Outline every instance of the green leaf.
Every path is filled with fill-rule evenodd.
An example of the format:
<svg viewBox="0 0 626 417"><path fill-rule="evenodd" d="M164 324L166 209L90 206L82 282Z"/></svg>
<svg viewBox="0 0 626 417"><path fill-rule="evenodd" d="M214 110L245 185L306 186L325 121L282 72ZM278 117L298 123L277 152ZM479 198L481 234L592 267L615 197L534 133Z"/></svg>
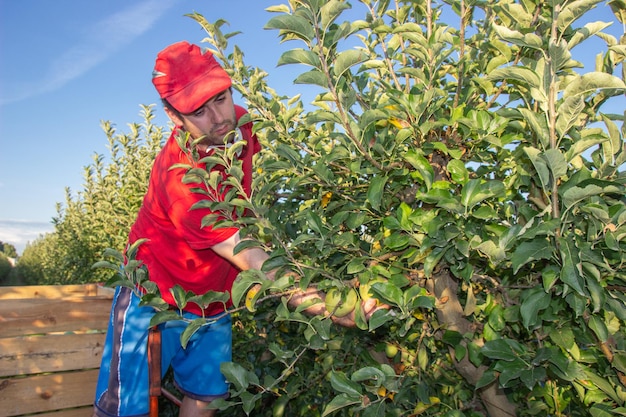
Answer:
<svg viewBox="0 0 626 417"><path fill-rule="evenodd" d="M174 299L177 307L182 310L187 304L187 299L194 295L187 292L178 284L173 287L169 289Z"/></svg>
<svg viewBox="0 0 626 417"><path fill-rule="evenodd" d="M626 321L626 305L622 302L616 299L610 298L606 298L606 304L605 308L614 313L621 321Z"/></svg>
<svg viewBox="0 0 626 417"><path fill-rule="evenodd" d="M284 14L271 18L264 27L264 29L279 29L283 33L293 34L293 35L309 44L312 40L314 36L313 26L310 21L301 16L288 14Z"/></svg>
<svg viewBox="0 0 626 417"><path fill-rule="evenodd" d="M410 163L417 171L421 176L428 190L431 188L434 180L434 172L433 168L428 160L421 154L413 150L408 150L404 157L406 161Z"/></svg>
<svg viewBox="0 0 626 417"><path fill-rule="evenodd" d="M531 147L524 147L523 149L531 161L536 171L539 176L544 193L548 194L550 189L550 172L548 167L544 158L541 157L541 151L535 148Z"/></svg>
<svg viewBox="0 0 626 417"><path fill-rule="evenodd" d="M492 240L488 240L483 242L476 246L476 249L483 254L487 256L492 263L497 264L505 259L506 255L503 249Z"/></svg>
<svg viewBox="0 0 626 417"><path fill-rule="evenodd" d="M250 287L256 284L263 284L268 280L260 271L254 270L247 270L241 272L237 277L233 283L232 288L232 301L234 306L239 306L242 299L245 295Z"/></svg>
<svg viewBox="0 0 626 417"><path fill-rule="evenodd" d="M390 311L381 309L376 311L372 314L369 320L369 326L368 328L370 332L390 321L394 318Z"/></svg>
<svg viewBox="0 0 626 417"><path fill-rule="evenodd" d="M612 22L595 21L587 23L583 26L582 30L577 30L574 34L568 41L568 48L571 50L585 40L590 38L612 25Z"/></svg>
<svg viewBox="0 0 626 417"><path fill-rule="evenodd" d="M469 179L469 173L463 162L457 159L453 159L447 164L447 169L451 176L452 180L460 184L465 184Z"/></svg>
<svg viewBox="0 0 626 417"><path fill-rule="evenodd" d="M493 370L486 370L480 377L476 384L475 389L479 389L486 386L491 384L492 383L497 380L498 374Z"/></svg>
<svg viewBox="0 0 626 417"><path fill-rule="evenodd" d="M252 248L262 247L261 243L255 240L251 239L242 239L236 246L233 251L233 254L236 255L241 252L247 249Z"/></svg>
<svg viewBox="0 0 626 417"><path fill-rule="evenodd" d="M557 26L560 33L562 33L573 23L589 11L597 4L603 0L577 0L572 2L564 2L564 6L558 14L557 21Z"/></svg>
<svg viewBox="0 0 626 417"><path fill-rule="evenodd" d="M276 154L288 160L293 166L298 166L301 158L297 151L291 147L281 143L275 149Z"/></svg>
<svg viewBox="0 0 626 417"><path fill-rule="evenodd" d="M357 397L357 398L361 396L361 389L360 385L349 379L347 377L344 372L335 371L331 371L330 380L332 386L335 391L346 394L351 397Z"/></svg>
<svg viewBox="0 0 626 417"><path fill-rule="evenodd" d="M626 373L626 352L624 351L617 351L614 355L612 365L614 368L623 373Z"/></svg>
<svg viewBox="0 0 626 417"><path fill-rule="evenodd" d="M401 250L407 247L410 242L410 237L404 233L394 232L388 237L384 239L384 247L394 251Z"/></svg>
<svg viewBox="0 0 626 417"><path fill-rule="evenodd" d="M556 127L560 137L564 136L567 132L567 131L578 123L580 117L584 109L585 105L584 99L580 96L575 96L566 98L558 105L557 111L558 113Z"/></svg>
<svg viewBox="0 0 626 417"><path fill-rule="evenodd" d="M242 366L236 363L232 362L223 362L220 366L220 371L224 376L230 383L234 384L237 391L241 391L245 389L249 386L248 371Z"/></svg>
<svg viewBox="0 0 626 417"><path fill-rule="evenodd" d="M188 303L194 302L201 307L199 308L205 309L212 303L218 302L223 304L227 303L230 299L230 293L226 292L209 291L206 293L201 295L197 295L189 298Z"/></svg>
<svg viewBox="0 0 626 417"><path fill-rule="evenodd" d="M483 181L479 179L473 179L464 184L461 194L461 203L464 205L466 212L469 212L473 207L486 199L497 195L504 191L504 186L501 182L493 180L491 181Z"/></svg>
<svg viewBox="0 0 626 417"><path fill-rule="evenodd" d="M250 415L250 413L254 408L256 403L261 397L261 393L254 394L247 391L241 393L240 397L242 401L242 407L246 415Z"/></svg>
<svg viewBox="0 0 626 417"><path fill-rule="evenodd" d="M523 296L523 300L520 307L520 312L524 326L528 329L532 329L540 325L542 321L538 319L538 313L550 306L551 298L550 294L545 292L542 286L537 286L527 291Z"/></svg>
<svg viewBox="0 0 626 417"><path fill-rule="evenodd" d="M351 380L357 382L372 380L375 386L379 386L383 384L386 380L386 376L384 372L377 368L372 366L368 366L359 369L351 375Z"/></svg>
<svg viewBox="0 0 626 417"><path fill-rule="evenodd" d="M620 165L614 161L620 152L624 153L623 152L622 148L623 146L622 137L619 130L618 126L611 120L605 115L601 115L605 124L606 128L609 133L609 140L605 141L602 145L604 155L606 161L611 161L611 163L615 165Z"/></svg>
<svg viewBox="0 0 626 417"><path fill-rule="evenodd" d="M594 314L598 313L601 309L605 307L606 294L605 290L598 282L594 276L590 276L590 274L585 274L585 281L587 285L587 289L590 295L592 302L593 308L592 313ZM587 264L583 263L583 269L589 271L592 265Z"/></svg>
<svg viewBox="0 0 626 417"><path fill-rule="evenodd" d="M324 73L317 69L314 69L307 72L301 74L294 80L294 84L308 84L320 86L324 88L328 88L328 79Z"/></svg>
<svg viewBox="0 0 626 417"><path fill-rule="evenodd" d="M608 335L608 330L604 321L602 318L596 315L592 315L589 319L588 324L589 328L595 333L600 342L606 342L608 338L609 334Z"/></svg>
<svg viewBox="0 0 626 417"><path fill-rule="evenodd" d="M615 391L614 386L608 379L595 372L590 369L584 369L585 377L591 381L596 386L610 397L616 402L620 402L622 401L617 395Z"/></svg>
<svg viewBox="0 0 626 417"><path fill-rule="evenodd" d="M563 39L556 41L550 38L549 44L549 48L548 52L550 56L553 68L555 68L557 72L559 72L568 65L571 59L571 53L568 47L567 42Z"/></svg>
<svg viewBox="0 0 626 417"><path fill-rule="evenodd" d="M543 45L542 38L531 32L524 34L521 32L509 29L509 28L495 24L493 26L497 35L501 38L515 45L537 49L541 49ZM536 87L540 84L535 84Z"/></svg>
<svg viewBox="0 0 626 417"><path fill-rule="evenodd" d="M511 256L511 265L515 274L520 270L520 268L529 263L535 261L542 259L551 259L554 253L554 248L548 239L540 236L530 241L523 241L515 250Z"/></svg>
<svg viewBox="0 0 626 417"><path fill-rule="evenodd" d="M360 404L361 400L360 396L358 397L352 397L345 394L340 394L332 399L324 408L322 416L323 417L327 416L340 409L351 405Z"/></svg>
<svg viewBox="0 0 626 417"><path fill-rule="evenodd" d="M203 326L207 324L206 320L203 318L197 318L187 325L180 337L181 346L185 349L189 341L198 330Z"/></svg>
<svg viewBox="0 0 626 417"><path fill-rule="evenodd" d="M571 287L575 291L582 296L585 296L581 274L581 263L578 249L575 243L571 239L559 238L558 240L560 249L562 266L560 275L561 281Z"/></svg>
<svg viewBox="0 0 626 417"><path fill-rule="evenodd" d="M123 264L124 260L124 256L123 255L120 251L110 248L105 248L105 249L102 254L102 258L107 258L111 257L115 259L117 262L116 266L117 265L116 269L119 268L119 264Z"/></svg>
<svg viewBox="0 0 626 417"><path fill-rule="evenodd" d="M372 124L381 120L385 120L388 118L388 114L378 109L368 109L362 113L359 119L359 126L361 129L363 131Z"/></svg>
<svg viewBox="0 0 626 417"><path fill-rule="evenodd" d="M597 184L592 183L588 183L581 186L574 186L567 188L563 194L563 198L562 198L564 206L568 209L572 207L575 204L594 196L600 195L604 192L604 188Z"/></svg>
<svg viewBox="0 0 626 417"><path fill-rule="evenodd" d="M371 179L367 194L367 198L369 202L374 210L380 210L385 185L387 181L387 177L383 176L376 176Z"/></svg>
<svg viewBox="0 0 626 417"><path fill-rule="evenodd" d="M344 10L352 8L349 4L343 1L335 0L326 0L320 10L320 18L321 16L320 24L324 32L327 32L331 24L336 21L336 20Z"/></svg>
<svg viewBox="0 0 626 417"><path fill-rule="evenodd" d="M497 359L507 361L512 361L517 359L518 357L511 345L512 340L508 339L494 339L496 340L487 341L481 350L481 353L485 356L492 359Z"/></svg>
<svg viewBox="0 0 626 417"><path fill-rule="evenodd" d="M348 49L338 54L335 60L335 64L333 68L334 74L338 77L340 77L353 66L366 61L370 57L362 50L352 49Z"/></svg>
<svg viewBox="0 0 626 417"><path fill-rule="evenodd" d="M323 123L327 122L336 123L341 123L341 119L339 117L336 112L334 112L323 110L318 110L307 114L306 121L309 123ZM295 152L295 150L292 151Z"/></svg>
<svg viewBox="0 0 626 417"><path fill-rule="evenodd" d="M150 327L153 327L169 321L174 321L181 320L181 317L179 313L171 310L166 310L164 311L160 311L154 314L151 318L150 323Z"/></svg>
<svg viewBox="0 0 626 417"><path fill-rule="evenodd" d="M152 307L156 310L161 312L166 311L170 308L170 305L164 300L156 294L145 294L141 296L141 301L139 304L141 307L146 306ZM173 313L176 314L178 313Z"/></svg>
<svg viewBox="0 0 626 417"><path fill-rule="evenodd" d="M601 195L607 193L613 193L618 194L623 193L623 188L618 186L618 185L608 181L595 180L591 180L580 183L579 185L568 188L563 194L563 204L568 209L572 207L575 204L590 197Z"/></svg>
<svg viewBox="0 0 626 417"><path fill-rule="evenodd" d="M563 97L565 98L579 96L586 96L599 90L611 90L613 96L624 94L626 91L626 84L619 78L603 72L589 72L574 78L566 87L563 92Z"/></svg>
<svg viewBox="0 0 626 417"><path fill-rule="evenodd" d="M305 215L308 227L310 227L313 231L322 236L326 236L327 231L321 218L318 214L311 210L307 210Z"/></svg>
<svg viewBox="0 0 626 417"><path fill-rule="evenodd" d="M552 331L548 333L553 342L567 352L571 351L575 345L575 341L574 334L571 328L565 327L560 329L557 331Z"/></svg>
<svg viewBox="0 0 626 417"><path fill-rule="evenodd" d="M533 88L540 89L542 85L539 76L531 69L523 67L507 67L494 70L487 78L491 80L512 80L520 82L529 88Z"/></svg>
<svg viewBox="0 0 626 417"><path fill-rule="evenodd" d="M371 290L376 298L380 299L398 306L403 306L403 294L402 290L392 283L388 281L384 282L376 282L371 286Z"/></svg>
<svg viewBox="0 0 626 417"><path fill-rule="evenodd" d="M567 174L567 163L562 152L558 149L548 149L543 153L543 157L545 160L549 169L551 170L554 179L557 180L561 177Z"/></svg>
<svg viewBox="0 0 626 417"><path fill-rule="evenodd" d="M321 70L321 63L319 59L318 55L309 50L299 49L292 49L294 50L289 50L283 53L277 62L277 66L285 65L290 64L302 64L311 66L317 69Z"/></svg>

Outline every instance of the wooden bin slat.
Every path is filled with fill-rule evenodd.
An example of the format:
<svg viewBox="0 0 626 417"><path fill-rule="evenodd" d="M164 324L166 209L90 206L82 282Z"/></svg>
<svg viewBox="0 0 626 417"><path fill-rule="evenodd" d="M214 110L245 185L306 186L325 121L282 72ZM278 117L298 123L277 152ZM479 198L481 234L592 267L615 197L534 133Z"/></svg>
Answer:
<svg viewBox="0 0 626 417"><path fill-rule="evenodd" d="M5 287L0 287L0 416L12 417L38 413L36 417L91 417L93 403L106 331L114 290L95 284L80 285Z"/></svg>
<svg viewBox="0 0 626 417"><path fill-rule="evenodd" d="M93 417L93 408L91 405L87 407L74 408L50 412L36 414L36 415L32 417Z"/></svg>
<svg viewBox="0 0 626 417"><path fill-rule="evenodd" d="M114 289L108 287L104 287L98 284L78 284L76 285L60 285L46 286L42 285L24 286L0 287L0 300L13 299L21 299L44 298L53 299L95 297L112 297Z"/></svg>
<svg viewBox="0 0 626 417"><path fill-rule="evenodd" d="M91 370L16 378L0 380L0 408L4 416L10 417L24 414L48 411L74 407L87 406L93 403L99 370Z"/></svg>
<svg viewBox="0 0 626 417"><path fill-rule="evenodd" d="M0 377L62 371L96 368L100 366L101 359L105 336L105 333L86 333L82 334L71 334L15 337L11 338L0 338Z"/></svg>
<svg viewBox="0 0 626 417"><path fill-rule="evenodd" d="M56 332L98 330L105 330L111 306L111 299L95 297L88 299L5 299L0 302L0 337L7 337Z"/></svg>

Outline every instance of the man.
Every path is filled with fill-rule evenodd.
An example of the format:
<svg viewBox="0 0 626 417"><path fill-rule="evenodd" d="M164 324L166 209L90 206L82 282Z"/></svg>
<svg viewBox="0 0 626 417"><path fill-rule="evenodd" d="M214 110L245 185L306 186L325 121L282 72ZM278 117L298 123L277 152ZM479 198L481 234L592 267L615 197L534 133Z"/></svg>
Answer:
<svg viewBox="0 0 626 417"><path fill-rule="evenodd" d="M183 184L184 169L170 169L175 164L194 164L176 141L176 135L188 134L200 157L209 155L229 142L244 140L246 144L239 157L243 165L245 191L250 192L253 154L261 149L249 123L238 127L238 121L247 111L233 103L230 78L211 53L186 42L178 42L158 53L153 74L153 83L163 101L166 113L176 127L154 162L147 193L129 236L129 244L146 239L139 247L137 257L147 268L151 281L157 283L164 301L176 305L169 289L176 285L198 294L214 291L229 291L240 270L260 269L268 256L261 248L249 248L235 254L234 249L241 239L238 228L201 227L202 218L210 213L209 209L190 209L194 203L206 197L190 191L199 184ZM94 415L99 417L148 415L149 403L147 348L147 335L150 319L155 314L151 307L139 307L139 298L128 288L118 288L114 299L96 394ZM179 416L214 416L216 411L206 408L213 399L228 397L228 385L220 371L220 364L231 360L232 331L230 317L226 315L215 323L205 326L193 336L184 350L180 344L180 336L185 327L183 321L161 324L163 371L171 364L176 385L184 395ZM183 313L190 319L215 316L225 311L221 303L210 304L204 311L191 302ZM307 299L325 296L312 289L292 297L290 305L295 306ZM332 320L346 326L354 326L354 314ZM322 302L306 310L310 314L327 314ZM377 307L372 302L363 307L366 317L370 317Z"/></svg>

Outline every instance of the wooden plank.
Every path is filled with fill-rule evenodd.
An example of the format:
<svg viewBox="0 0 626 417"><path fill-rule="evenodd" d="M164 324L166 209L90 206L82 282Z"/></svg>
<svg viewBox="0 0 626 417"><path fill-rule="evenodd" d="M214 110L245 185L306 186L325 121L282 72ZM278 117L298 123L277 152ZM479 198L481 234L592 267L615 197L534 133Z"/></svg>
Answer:
<svg viewBox="0 0 626 417"><path fill-rule="evenodd" d="M2 415L7 417L39 412L57 410L74 407L87 406L93 403L99 370L88 370L79 372L59 373L21 378L12 378L0 380L0 408Z"/></svg>
<svg viewBox="0 0 626 417"><path fill-rule="evenodd" d="M115 289L104 287L98 284L93 283L91 284L68 285L38 286L18 286L0 287L0 300L12 299L37 298L61 298L108 297L112 298Z"/></svg>
<svg viewBox="0 0 626 417"><path fill-rule="evenodd" d="M35 414L37 415L31 417L92 417L93 413L93 406L89 406L87 407L75 408L64 410L45 413Z"/></svg>
<svg viewBox="0 0 626 417"><path fill-rule="evenodd" d="M98 368L100 364L105 337L105 333L86 333L82 334L62 334L6 338L0 339L0 377L28 374Z"/></svg>
<svg viewBox="0 0 626 417"><path fill-rule="evenodd" d="M112 299L95 297L88 299L8 299L0 301L0 337L22 336L54 332L100 330L105 330L108 322Z"/></svg>

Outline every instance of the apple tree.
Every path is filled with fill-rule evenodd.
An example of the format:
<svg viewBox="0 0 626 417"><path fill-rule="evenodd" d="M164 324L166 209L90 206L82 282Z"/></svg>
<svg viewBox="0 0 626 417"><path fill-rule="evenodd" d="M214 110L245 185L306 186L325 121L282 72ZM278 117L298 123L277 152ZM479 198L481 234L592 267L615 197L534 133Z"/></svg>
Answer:
<svg viewBox="0 0 626 417"><path fill-rule="evenodd" d="M231 399L213 404L233 415L458 416L603 416L626 415L626 276L625 272L626 226L624 112L626 40L605 32L611 23L585 19L594 7L610 7L623 26L626 16L624 1L464 1L427 2L376 0L292 0L268 9L272 14L265 27L276 32L285 49L277 63L301 69L294 82L316 92L310 101L282 95L268 85L266 71L246 65L243 52L230 44L237 33L224 33L225 21L208 22L201 14L190 15L208 33L204 41L233 77L234 88L244 99L264 148L257 160L252 196L243 194L235 146L207 160L207 170L188 169L187 179L221 191L225 200L204 202L221 213L218 226L237 224L253 237L242 245L262 245L271 255L263 270L291 271L270 282L261 271L242 272L232 291L236 317L234 361L221 368L232 384ZM356 306L355 328L336 327L326 316L310 317L286 307L291 289L315 286L335 300L331 307ZM594 39L602 42L593 69L584 68L576 54ZM366 320L357 306L370 296L391 307ZM174 288L179 302L207 303L218 298L184 293ZM221 184L209 172L214 165L223 165L232 178ZM132 257L126 275L138 279ZM166 310L155 321L172 319ZM191 323L187 338L201 323ZM160 304L153 294L146 303Z"/></svg>

